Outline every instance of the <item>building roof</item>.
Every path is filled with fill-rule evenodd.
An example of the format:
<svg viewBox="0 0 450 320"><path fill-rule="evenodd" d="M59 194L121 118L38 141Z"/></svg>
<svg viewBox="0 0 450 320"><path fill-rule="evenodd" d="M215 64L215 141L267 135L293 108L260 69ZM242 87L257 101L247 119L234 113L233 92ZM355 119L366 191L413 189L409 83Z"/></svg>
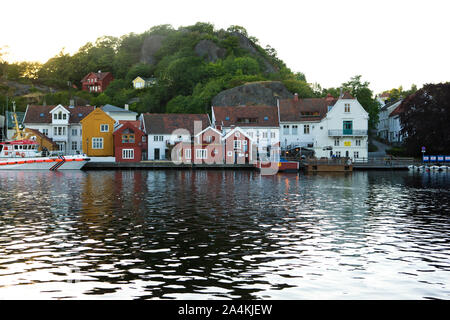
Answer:
<svg viewBox="0 0 450 320"><path fill-rule="evenodd" d="M278 111L277 107L262 105L254 105L250 106L212 106L216 122L215 125L221 125L225 127L235 126L244 127L279 127Z"/></svg>
<svg viewBox="0 0 450 320"><path fill-rule="evenodd" d="M202 121L202 126L200 129L202 130L210 125L210 120L207 114L167 114L145 113L143 116L145 128L147 134L171 134L174 130L179 129L185 129L189 131L191 135L194 135L194 121Z"/></svg>
<svg viewBox="0 0 450 320"><path fill-rule="evenodd" d="M389 115L389 117L393 117L399 115L404 112L405 108L404 104L403 103L403 102L400 102L401 100L400 101L396 101L401 103L399 103L399 104Z"/></svg>
<svg viewBox="0 0 450 320"><path fill-rule="evenodd" d="M296 121L294 122L303 121L319 121L325 117L328 111L328 106L334 106L338 99L335 98L330 95L325 98L321 98L293 99L288 99L280 100L279 104L280 114L280 121L285 122Z"/></svg>
<svg viewBox="0 0 450 320"><path fill-rule="evenodd" d="M347 91L339 98L342 99L356 99Z"/></svg>
<svg viewBox="0 0 450 320"><path fill-rule="evenodd" d="M23 123L52 123L52 119L50 111L57 106L29 105L24 118ZM67 109L70 112L69 123L78 123L91 112L94 110L94 106L68 106L63 108Z"/></svg>
<svg viewBox="0 0 450 320"><path fill-rule="evenodd" d="M401 100L400 98L399 100L395 100L387 103L380 108L380 111L384 111L396 104L402 101Z"/></svg>
<svg viewBox="0 0 450 320"><path fill-rule="evenodd" d="M137 115L137 113L129 110L112 105L108 104L107 104L103 106L102 105L101 109L106 112L121 112L128 113L132 114Z"/></svg>
<svg viewBox="0 0 450 320"><path fill-rule="evenodd" d="M133 121L131 120L120 120L118 124L118 125L115 126L113 135L114 134L116 134L116 132L120 132L122 129L127 128L131 128L139 131L143 133L141 134L145 134L140 128L140 121L138 120Z"/></svg>
<svg viewBox="0 0 450 320"><path fill-rule="evenodd" d="M97 78L97 79L101 81L102 80L108 75L112 73L110 72L100 72L94 73L96 72L91 72L89 73L84 77L83 78L81 81L82 82L86 81L88 77L92 74L94 74Z"/></svg>

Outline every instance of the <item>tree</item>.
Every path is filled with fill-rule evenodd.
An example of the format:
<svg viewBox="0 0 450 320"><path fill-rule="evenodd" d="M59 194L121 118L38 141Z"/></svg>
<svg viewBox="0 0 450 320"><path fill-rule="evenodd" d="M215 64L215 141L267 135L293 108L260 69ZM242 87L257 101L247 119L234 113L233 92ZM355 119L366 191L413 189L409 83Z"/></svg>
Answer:
<svg viewBox="0 0 450 320"><path fill-rule="evenodd" d="M422 89L405 98L399 107L400 115L400 120L402 128L401 134L403 135L405 148L408 153L412 155L419 155L421 152L421 147L425 145L427 154L448 154L450 151L450 131L449 127L450 119L450 82L437 84L425 84Z"/></svg>
<svg viewBox="0 0 450 320"><path fill-rule="evenodd" d="M364 82L361 81L361 75L356 75L347 82L342 84L344 90L349 92L352 96L356 98L363 107L369 114L369 129L375 129L377 125L378 121L379 107L379 103L373 96L373 92L369 88L370 83L366 81Z"/></svg>

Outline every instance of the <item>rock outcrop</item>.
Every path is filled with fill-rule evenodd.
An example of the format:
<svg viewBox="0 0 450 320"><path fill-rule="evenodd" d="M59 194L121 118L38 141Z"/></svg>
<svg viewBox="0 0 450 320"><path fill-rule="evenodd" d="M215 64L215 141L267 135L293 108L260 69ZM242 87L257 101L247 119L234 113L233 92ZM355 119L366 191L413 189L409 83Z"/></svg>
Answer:
<svg viewBox="0 0 450 320"><path fill-rule="evenodd" d="M151 35L145 39L141 49L141 55L140 62L145 63L152 65L156 62L154 56L158 50L162 47L163 42L166 37L161 35Z"/></svg>
<svg viewBox="0 0 450 320"><path fill-rule="evenodd" d="M289 92L281 82L275 81L264 81L258 82L250 83L226 90L221 92L212 99L212 106L228 106L251 105L264 105L277 106L277 98L284 99L288 99L293 98L293 94Z"/></svg>
<svg viewBox="0 0 450 320"><path fill-rule="evenodd" d="M200 57L205 57L207 61L212 62L214 62L219 59L223 59L226 56L227 50L216 45L213 41L209 40L202 40L197 43L197 44L194 49L196 54Z"/></svg>

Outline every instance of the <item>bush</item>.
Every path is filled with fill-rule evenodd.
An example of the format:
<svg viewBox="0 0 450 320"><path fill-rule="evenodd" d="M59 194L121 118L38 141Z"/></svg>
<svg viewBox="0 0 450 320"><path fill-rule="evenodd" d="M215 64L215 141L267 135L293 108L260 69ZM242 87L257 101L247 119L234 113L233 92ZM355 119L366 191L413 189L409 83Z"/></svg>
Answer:
<svg viewBox="0 0 450 320"><path fill-rule="evenodd" d="M397 147L393 147L391 148L386 150L386 154L388 154L397 157L407 156L405 149Z"/></svg>

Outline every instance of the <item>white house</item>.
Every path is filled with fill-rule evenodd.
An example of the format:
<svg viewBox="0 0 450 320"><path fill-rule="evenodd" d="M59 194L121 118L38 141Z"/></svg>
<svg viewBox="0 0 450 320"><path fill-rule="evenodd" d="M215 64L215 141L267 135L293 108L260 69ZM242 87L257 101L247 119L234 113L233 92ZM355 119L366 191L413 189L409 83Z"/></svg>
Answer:
<svg viewBox="0 0 450 320"><path fill-rule="evenodd" d="M299 99L295 95L293 99L280 100L278 104L280 117L281 142L282 148L305 147L313 150L317 158L326 157L348 157L352 159L368 157L368 114L357 100L347 93L345 93L338 100L329 95L325 98Z"/></svg>
<svg viewBox="0 0 450 320"><path fill-rule="evenodd" d="M270 150L279 150L280 136L280 130L278 108L273 106L257 105L250 106L212 106L212 125L219 130L223 131L225 135L236 127L239 127L253 142L257 146L258 154L264 153L270 156L274 153Z"/></svg>
<svg viewBox="0 0 450 320"><path fill-rule="evenodd" d="M129 110L129 106L126 104L124 108L122 108L108 104L105 105L100 108L117 122L120 121L136 121L137 115L139 115L135 112Z"/></svg>
<svg viewBox="0 0 450 320"><path fill-rule="evenodd" d="M401 104L402 100L390 102L381 107L379 114L379 120L377 126L377 135L386 140L391 141L393 138L396 131L394 127L398 124L390 117L391 113Z"/></svg>
<svg viewBox="0 0 450 320"><path fill-rule="evenodd" d="M82 119L95 109L93 106L64 106L60 105L54 106L28 105L24 116L23 125L26 128L35 129L51 139L58 145L59 150L65 154L76 154L82 152L82 136L80 119Z"/></svg>
<svg viewBox="0 0 450 320"><path fill-rule="evenodd" d="M394 144L401 144L403 141L403 137L401 133L402 128L400 119L400 115L403 111L401 102L400 104L399 102L398 104L392 112L390 112L389 117L388 124L389 122L389 133L388 138L389 142L393 143Z"/></svg>
<svg viewBox="0 0 450 320"><path fill-rule="evenodd" d="M177 142L191 142L194 135L201 132L204 129L210 126L210 120L208 114L155 114L145 113L140 116L141 129L148 135L148 160L166 160L170 159L170 150Z"/></svg>

